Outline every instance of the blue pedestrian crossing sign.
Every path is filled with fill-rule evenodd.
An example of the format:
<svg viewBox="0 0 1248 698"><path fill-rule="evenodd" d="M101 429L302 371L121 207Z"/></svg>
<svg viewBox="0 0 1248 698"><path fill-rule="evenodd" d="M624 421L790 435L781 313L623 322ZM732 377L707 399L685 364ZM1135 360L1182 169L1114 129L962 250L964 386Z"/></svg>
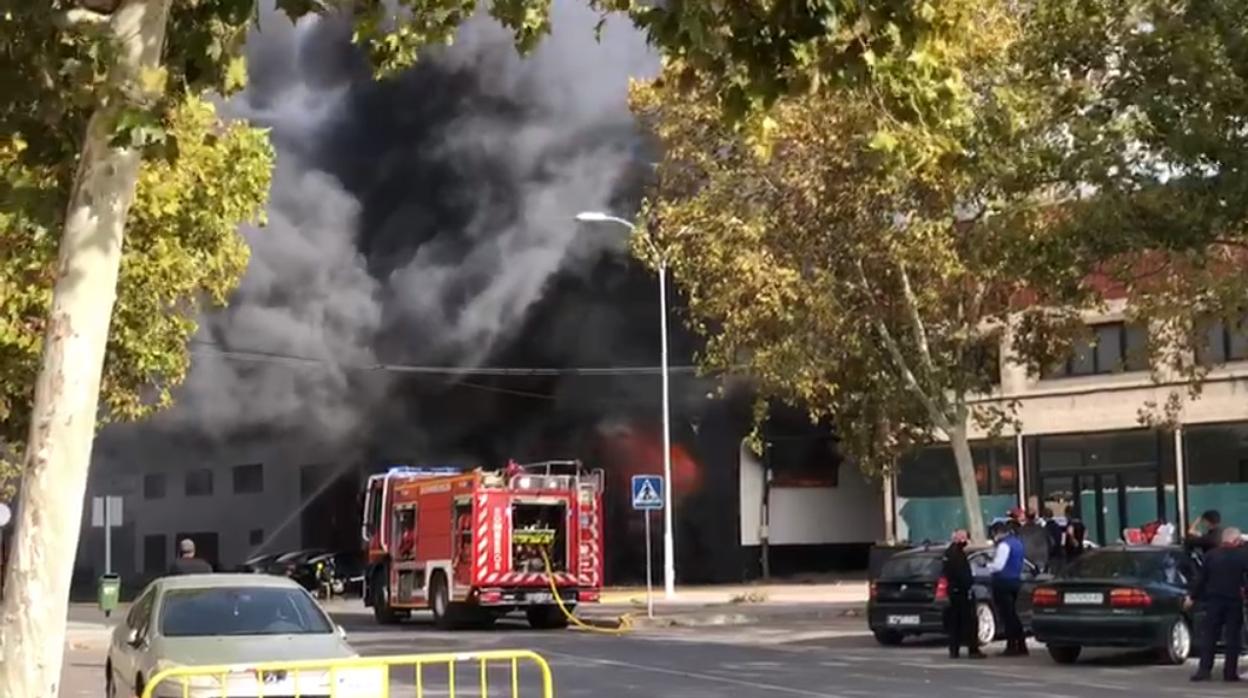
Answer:
<svg viewBox="0 0 1248 698"><path fill-rule="evenodd" d="M661 510L663 506L663 477L655 475L637 475L632 477L632 509L642 511Z"/></svg>

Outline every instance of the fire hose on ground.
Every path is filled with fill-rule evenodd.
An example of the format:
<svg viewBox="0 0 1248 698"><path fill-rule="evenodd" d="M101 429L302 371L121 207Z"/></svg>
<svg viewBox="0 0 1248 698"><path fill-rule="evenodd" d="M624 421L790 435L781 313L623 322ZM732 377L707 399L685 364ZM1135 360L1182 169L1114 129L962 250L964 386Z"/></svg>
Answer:
<svg viewBox="0 0 1248 698"><path fill-rule="evenodd" d="M632 615L627 613L620 616L615 620L616 625L612 627L596 624L580 619L571 612L564 603L560 594L547 550L547 546L540 546L539 550L545 567L546 577L554 599L558 607L573 627L584 631L615 635L625 634L632 630Z"/></svg>

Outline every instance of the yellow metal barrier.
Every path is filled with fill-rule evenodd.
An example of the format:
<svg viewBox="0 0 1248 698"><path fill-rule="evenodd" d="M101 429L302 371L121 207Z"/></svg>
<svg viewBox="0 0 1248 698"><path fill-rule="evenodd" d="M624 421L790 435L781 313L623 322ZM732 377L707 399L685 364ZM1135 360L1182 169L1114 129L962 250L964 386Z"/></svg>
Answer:
<svg viewBox="0 0 1248 698"><path fill-rule="evenodd" d="M471 694L486 698L490 696L489 669L498 668L509 672L510 696L520 698L520 670L523 663L535 665L540 675L541 698L553 698L553 677L548 662L536 653L524 649L460 653L421 654L204 666L177 666L160 671L146 683L140 698L175 696L183 698L285 697L296 698L389 698L402 694L423 698L426 687L441 671L430 677L426 670L431 667L445 667L445 691L436 688L438 696L457 697L457 666L475 664L478 686ZM405 667L411 667L415 693L391 691L391 673Z"/></svg>

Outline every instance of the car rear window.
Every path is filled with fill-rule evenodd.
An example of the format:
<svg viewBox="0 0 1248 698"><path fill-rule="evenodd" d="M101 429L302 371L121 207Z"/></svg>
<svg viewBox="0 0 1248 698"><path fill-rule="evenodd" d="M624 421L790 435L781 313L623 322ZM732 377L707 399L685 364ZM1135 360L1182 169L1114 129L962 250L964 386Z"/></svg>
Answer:
<svg viewBox="0 0 1248 698"><path fill-rule="evenodd" d="M161 604L161 634L168 637L266 635L307 634L325 634L333 632L332 625L312 599L301 589L265 587L217 587L193 589L173 589L164 593Z"/></svg>
<svg viewBox="0 0 1248 698"><path fill-rule="evenodd" d="M907 555L894 557L886 561L881 569L879 579L883 580L904 579L934 579L940 576L941 568L941 560L937 557L929 555Z"/></svg>
<svg viewBox="0 0 1248 698"><path fill-rule="evenodd" d="M1191 577L1191 563L1175 552L1164 551L1093 550L1084 553L1066 568L1061 575L1066 578L1103 579L1129 578L1182 585Z"/></svg>

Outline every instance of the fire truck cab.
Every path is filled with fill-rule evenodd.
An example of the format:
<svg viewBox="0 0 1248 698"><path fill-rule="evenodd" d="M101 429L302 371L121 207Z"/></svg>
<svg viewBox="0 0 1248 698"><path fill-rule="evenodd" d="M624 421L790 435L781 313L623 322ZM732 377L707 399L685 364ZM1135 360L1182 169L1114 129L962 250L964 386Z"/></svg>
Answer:
<svg viewBox="0 0 1248 698"><path fill-rule="evenodd" d="M362 536L368 552L363 597L379 623L393 623L417 610L430 609L441 628L488 624L511 611L524 610L533 628L563 628L569 620L552 595L551 578L564 606L570 610L579 604L599 601L602 580L602 492L604 480L602 470L586 471L578 461L553 461L521 466L513 462L503 471L438 467L397 467L370 477L365 490Z"/></svg>

